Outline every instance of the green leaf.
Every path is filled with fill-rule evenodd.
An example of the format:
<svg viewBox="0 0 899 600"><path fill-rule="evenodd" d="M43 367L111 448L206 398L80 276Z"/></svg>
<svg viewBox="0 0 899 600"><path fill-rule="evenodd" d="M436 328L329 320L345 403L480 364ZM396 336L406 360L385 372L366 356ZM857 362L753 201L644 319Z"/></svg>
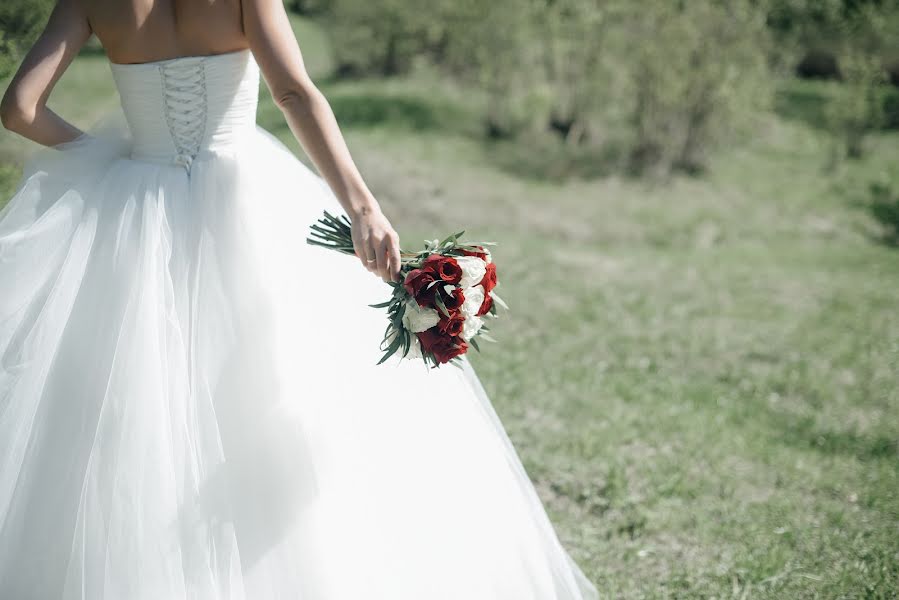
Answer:
<svg viewBox="0 0 899 600"><path fill-rule="evenodd" d="M403 352L402 356L405 358L408 354L410 350L411 346L411 336L410 332L405 329L402 329L401 332L403 339Z"/></svg>
<svg viewBox="0 0 899 600"><path fill-rule="evenodd" d="M398 349L402 341L400 336L396 335L390 345L385 351L384 355L377 364L379 365L382 364L392 356Z"/></svg>
<svg viewBox="0 0 899 600"><path fill-rule="evenodd" d="M491 291L491 294L495 302L504 308L504 309L509 310L509 308L507 304L499 297L500 296L494 292L496 291Z"/></svg>
<svg viewBox="0 0 899 600"><path fill-rule="evenodd" d="M450 314L443 301L440 297L439 293L434 296L435 303L438 307L438 308L445 316L449 317Z"/></svg>

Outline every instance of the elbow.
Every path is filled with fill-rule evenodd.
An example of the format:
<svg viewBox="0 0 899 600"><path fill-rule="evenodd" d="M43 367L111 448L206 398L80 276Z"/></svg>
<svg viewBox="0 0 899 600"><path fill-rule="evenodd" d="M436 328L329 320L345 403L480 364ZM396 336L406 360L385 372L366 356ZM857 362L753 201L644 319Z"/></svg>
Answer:
<svg viewBox="0 0 899 600"><path fill-rule="evenodd" d="M279 108L283 111L292 110L307 110L320 93L312 83L299 84L287 86L281 89L273 90L273 97Z"/></svg>
<svg viewBox="0 0 899 600"><path fill-rule="evenodd" d="M0 121L5 129L14 132L18 132L30 122L29 111L25 103L15 94L14 90L8 90L0 103Z"/></svg>

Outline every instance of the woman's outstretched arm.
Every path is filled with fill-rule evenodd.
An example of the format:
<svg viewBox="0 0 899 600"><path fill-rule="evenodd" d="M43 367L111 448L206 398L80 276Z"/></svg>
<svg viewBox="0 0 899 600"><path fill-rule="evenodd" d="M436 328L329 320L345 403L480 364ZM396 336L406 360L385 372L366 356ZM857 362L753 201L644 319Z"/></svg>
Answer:
<svg viewBox="0 0 899 600"><path fill-rule="evenodd" d="M73 140L82 134L81 130L64 120L45 105L53 87L91 35L90 25L77 0L59 0L44 31L28 53L5 93L0 104L0 118L5 128L45 146L53 146Z"/></svg>
<svg viewBox="0 0 899 600"><path fill-rule="evenodd" d="M387 280L395 280L400 268L399 242L397 234L382 213L378 203L367 187L352 159L329 103L308 76L298 45L284 9L283 0L242 0L244 32L267 83L290 128L353 221L353 239L356 252L365 267Z"/></svg>

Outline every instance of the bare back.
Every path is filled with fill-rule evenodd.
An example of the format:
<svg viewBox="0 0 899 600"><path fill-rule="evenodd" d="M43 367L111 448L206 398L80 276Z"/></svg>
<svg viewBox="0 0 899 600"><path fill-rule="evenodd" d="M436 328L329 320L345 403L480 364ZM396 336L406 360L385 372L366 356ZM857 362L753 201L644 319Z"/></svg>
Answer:
<svg viewBox="0 0 899 600"><path fill-rule="evenodd" d="M218 54L249 48L242 24L241 0L81 0L90 26L102 44L110 60L116 63L140 63L185 56Z"/></svg>

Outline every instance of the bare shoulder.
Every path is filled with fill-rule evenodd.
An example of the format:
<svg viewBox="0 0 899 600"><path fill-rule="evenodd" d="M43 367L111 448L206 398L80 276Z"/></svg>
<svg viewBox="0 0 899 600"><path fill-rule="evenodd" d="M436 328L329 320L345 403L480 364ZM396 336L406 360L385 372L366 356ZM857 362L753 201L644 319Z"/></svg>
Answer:
<svg viewBox="0 0 899 600"><path fill-rule="evenodd" d="M279 104L285 99L308 96L314 87L305 68L301 52L283 4L283 0L243 0L243 20L245 35L274 97Z"/></svg>
<svg viewBox="0 0 899 600"><path fill-rule="evenodd" d="M91 27L113 62L127 63L152 61L188 55L208 55L244 49L249 46L243 33L241 0L66 0L82 2Z"/></svg>

